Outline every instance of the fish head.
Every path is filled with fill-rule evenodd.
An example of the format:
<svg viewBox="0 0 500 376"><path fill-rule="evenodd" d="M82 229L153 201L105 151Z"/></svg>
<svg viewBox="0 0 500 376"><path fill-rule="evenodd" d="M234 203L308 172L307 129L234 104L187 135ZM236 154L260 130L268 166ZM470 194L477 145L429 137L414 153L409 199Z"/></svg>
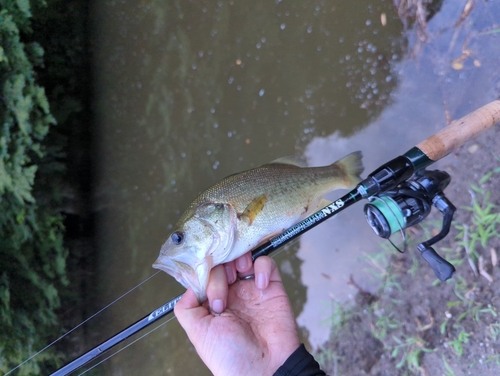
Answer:
<svg viewBox="0 0 500 376"><path fill-rule="evenodd" d="M222 203L207 203L191 208L184 214L176 225L173 232L161 248L159 256L152 267L164 271L172 276L186 288L191 287L200 303L206 300L206 293L210 271L215 266L223 262L230 252L233 244L236 231L237 214L231 205Z"/></svg>

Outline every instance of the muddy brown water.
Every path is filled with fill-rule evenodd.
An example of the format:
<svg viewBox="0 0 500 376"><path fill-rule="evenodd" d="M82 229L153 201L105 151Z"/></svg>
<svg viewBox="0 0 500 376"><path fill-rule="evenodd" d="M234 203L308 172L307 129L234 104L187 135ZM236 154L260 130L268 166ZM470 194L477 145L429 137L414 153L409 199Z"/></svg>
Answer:
<svg viewBox="0 0 500 376"><path fill-rule="evenodd" d="M478 90L478 67L468 65L461 73L449 70L450 57L460 56L460 43L451 48L449 40L435 46L446 53L441 63L430 57L416 62L410 58L407 45L411 45L391 1L362 1L244 2L222 1L95 1L93 12L93 35L98 168L95 206L99 216L98 229L99 259L94 281L99 295L93 305L102 307L155 272L151 266L177 218L197 194L227 175L288 155L304 155L312 166L330 163L355 150L363 150L366 173L405 151L446 124L442 92L449 89L436 71L436 66L462 86ZM372 292L378 287L367 271L366 254L377 251L379 241L365 221L361 203L307 233L276 256L301 329L303 341L313 349L328 338L333 303L350 301L357 290L348 283L351 274L359 285ZM131 375L139 373L151 375L178 374L209 375L175 318L95 368L96 374ZM87 325L87 342L99 343L184 291L172 277L162 272ZM458 117L486 102L487 92L467 101L464 94L452 102L452 115ZM448 17L450 24L462 11L447 2L435 17ZM345 192L337 190L326 197L333 200ZM460 110L459 102L469 105Z"/></svg>

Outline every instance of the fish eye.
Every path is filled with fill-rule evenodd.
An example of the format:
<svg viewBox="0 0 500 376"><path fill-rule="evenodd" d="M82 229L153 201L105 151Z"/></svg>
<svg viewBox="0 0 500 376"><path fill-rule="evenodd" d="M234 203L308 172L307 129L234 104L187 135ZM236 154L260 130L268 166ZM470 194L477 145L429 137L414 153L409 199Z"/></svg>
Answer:
<svg viewBox="0 0 500 376"><path fill-rule="evenodd" d="M174 232L171 236L171 238L172 242L176 245L179 245L183 242L184 238L184 233L177 231L178 232Z"/></svg>

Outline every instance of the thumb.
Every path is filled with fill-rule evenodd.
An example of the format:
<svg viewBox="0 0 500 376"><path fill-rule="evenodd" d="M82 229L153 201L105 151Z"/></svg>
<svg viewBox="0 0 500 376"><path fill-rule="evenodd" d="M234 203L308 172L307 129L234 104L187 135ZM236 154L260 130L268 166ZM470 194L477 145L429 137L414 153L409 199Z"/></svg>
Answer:
<svg viewBox="0 0 500 376"><path fill-rule="evenodd" d="M196 323L197 323L206 316L210 314L208 310L204 307L199 305L198 301L195 294L191 288L188 288L186 292L182 295L181 299L177 302L174 308L174 313L178 320L181 325L188 334L189 335L190 330L194 329Z"/></svg>
<svg viewBox="0 0 500 376"><path fill-rule="evenodd" d="M176 315L178 310L182 309L182 310L194 308L199 306L201 304L199 304L193 291L191 288L188 288L181 298L176 304L174 308L174 311Z"/></svg>

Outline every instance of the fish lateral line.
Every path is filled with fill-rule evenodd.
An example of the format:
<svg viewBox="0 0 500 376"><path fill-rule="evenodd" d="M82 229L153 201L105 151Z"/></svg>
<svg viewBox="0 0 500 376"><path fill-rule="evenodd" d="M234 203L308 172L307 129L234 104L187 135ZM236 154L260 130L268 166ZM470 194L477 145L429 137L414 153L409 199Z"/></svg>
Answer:
<svg viewBox="0 0 500 376"><path fill-rule="evenodd" d="M301 228L307 230L358 201L384 191L409 178L415 170L423 169L448 154L487 129L500 122L500 100L496 100L454 122L439 132L418 144L402 156L383 165L376 170L366 179L359 183L355 189L340 199L343 203L342 207L338 205L338 201L322 209L304 220L270 241L252 251L252 261L263 255L267 255L277 249L271 244L272 240L279 247L303 232L292 229ZM148 315L145 318L116 335L113 340L122 334L122 339L133 330L137 331L144 327L143 320L148 320ZM71 363L73 370L78 368L73 365L79 361L80 366L91 360L92 350ZM156 310L155 318L161 317L169 310L165 308L170 302ZM278 244L277 240L284 237L288 233L294 233L294 236L288 236ZM61 369L52 375L66 375L69 373L60 373ZM401 157L405 158L406 162L401 165ZM105 342L111 348L111 339ZM395 160L397 169L393 169ZM390 178L387 180L387 171ZM173 298L174 301L181 298ZM117 340L115 344L121 341Z"/></svg>

